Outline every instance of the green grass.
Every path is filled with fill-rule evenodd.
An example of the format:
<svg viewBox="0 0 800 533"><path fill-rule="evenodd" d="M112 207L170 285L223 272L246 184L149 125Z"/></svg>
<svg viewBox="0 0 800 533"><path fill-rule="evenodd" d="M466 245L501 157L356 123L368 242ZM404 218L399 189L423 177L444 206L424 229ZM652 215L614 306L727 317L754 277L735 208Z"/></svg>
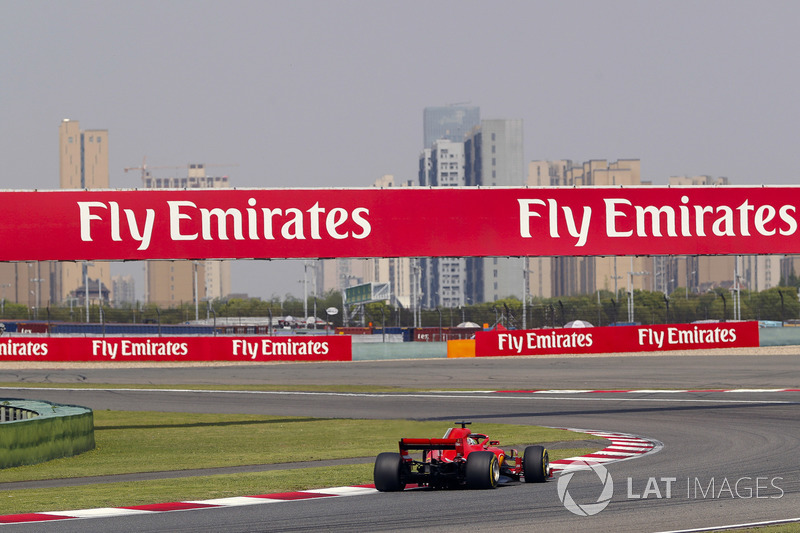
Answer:
<svg viewBox="0 0 800 533"><path fill-rule="evenodd" d="M726 531L741 533L796 533L800 532L800 523L792 523L794 524L789 524L769 526L754 528L727 530L723 530Z"/></svg>
<svg viewBox="0 0 800 533"><path fill-rule="evenodd" d="M372 482L372 464L355 465L224 475L205 476L186 478L102 484L76 487L5 491L0 494L0 515L104 507L112 507L241 496L251 496L270 493L368 483Z"/></svg>
<svg viewBox="0 0 800 533"><path fill-rule="evenodd" d="M155 471L308 461L308 468L267 472L77 486L67 488L8 490L0 494L0 514L128 505L258 494L332 486L371 483L372 464L314 468L313 460L375 456L378 452L395 450L401 436L440 437L448 424L440 422L296 418L271 416L95 411L97 449L80 455L39 464L0 470L0 482L65 478ZM548 428L494 424L475 424L475 430L490 434L505 446L593 438L589 435ZM591 449L562 449L550 451L551 460L588 453Z"/></svg>

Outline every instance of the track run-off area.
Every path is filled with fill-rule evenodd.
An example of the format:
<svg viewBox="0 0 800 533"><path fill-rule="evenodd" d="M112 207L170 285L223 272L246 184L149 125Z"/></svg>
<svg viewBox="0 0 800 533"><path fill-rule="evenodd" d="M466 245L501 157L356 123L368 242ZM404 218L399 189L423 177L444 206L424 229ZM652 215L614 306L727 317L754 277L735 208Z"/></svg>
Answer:
<svg viewBox="0 0 800 533"><path fill-rule="evenodd" d="M476 431L487 422L574 428L643 437L658 444L658 451L562 473L543 484L507 483L494 490L409 490L399 493L360 492L357 497L308 498L279 505L210 506L181 512L131 514L124 516L0 526L11 531L300 531L316 528L328 531L382 531L411 529L521 531L680 531L798 519L800 510L800 346L779 349L644 356L534 357L327 363L196 366L158 365L102 365L0 366L0 382L19 384L2 389L1 396L81 405L96 409L208 413L232 413L343 418L409 419L442 421L442 431L456 420L471 420ZM302 391L247 391L215 390L215 385L342 386L397 386L421 391L378 393ZM60 389L34 388L41 383L62 384ZM203 390L188 389L180 385L201 386ZM100 389L78 388L97 383ZM329 486L320 478L320 491Z"/></svg>

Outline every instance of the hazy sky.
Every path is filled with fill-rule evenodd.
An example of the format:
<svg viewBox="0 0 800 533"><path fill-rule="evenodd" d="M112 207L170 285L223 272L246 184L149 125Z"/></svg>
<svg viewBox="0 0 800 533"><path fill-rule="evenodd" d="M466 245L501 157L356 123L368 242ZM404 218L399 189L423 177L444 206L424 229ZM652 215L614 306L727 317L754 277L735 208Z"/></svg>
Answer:
<svg viewBox="0 0 800 533"><path fill-rule="evenodd" d="M422 138L423 107L465 102L480 106L482 118L520 118L524 120L525 160L640 158L643 178L663 185L672 174L726 176L735 184L793 184L798 182L799 83L800 1L684 1L380 1L39 1L3 0L0 21L0 188L58 188L58 125L64 117L79 120L82 128L109 130L111 187L137 187L140 175L122 168L139 166L146 155L149 166L185 165L190 162L238 165L211 169L229 176L236 187L370 186L381 174L392 174L401 180L415 179ZM247 262L234 266L234 291L259 296L302 294L300 262Z"/></svg>

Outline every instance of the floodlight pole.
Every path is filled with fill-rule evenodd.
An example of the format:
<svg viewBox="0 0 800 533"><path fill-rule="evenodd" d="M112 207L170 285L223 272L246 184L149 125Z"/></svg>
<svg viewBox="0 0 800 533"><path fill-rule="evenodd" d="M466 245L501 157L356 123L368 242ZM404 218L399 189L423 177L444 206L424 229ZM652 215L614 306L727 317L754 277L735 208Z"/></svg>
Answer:
<svg viewBox="0 0 800 533"><path fill-rule="evenodd" d="M526 311L526 306L527 298L529 290L528 279L528 257L522 257L523 286L522 307L522 330L526 330L526 320L527 316Z"/></svg>
<svg viewBox="0 0 800 533"><path fill-rule="evenodd" d="M629 277L628 290L628 322L633 324L634 320L634 315L633 276L641 276L651 274L648 272L643 271L635 272L633 271L634 263L632 255L630 261L630 270L628 273Z"/></svg>
<svg viewBox="0 0 800 533"><path fill-rule="evenodd" d="M87 324L90 319L89 304L89 298L88 275L88 265L85 261L82 266L83 266L83 270L85 287L85 297L86 319Z"/></svg>
<svg viewBox="0 0 800 533"><path fill-rule="evenodd" d="M307 329L308 321L308 313L307 290L307 274L308 262L304 260L304 272L303 285L304 293L303 291L304 321L305 326Z"/></svg>

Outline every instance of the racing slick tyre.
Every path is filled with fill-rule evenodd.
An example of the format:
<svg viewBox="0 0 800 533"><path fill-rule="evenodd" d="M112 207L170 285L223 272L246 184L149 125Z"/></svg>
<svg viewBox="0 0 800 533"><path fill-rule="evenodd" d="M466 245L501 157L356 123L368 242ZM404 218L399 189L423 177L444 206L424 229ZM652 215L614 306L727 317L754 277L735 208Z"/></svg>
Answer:
<svg viewBox="0 0 800 533"><path fill-rule="evenodd" d="M492 489L497 486L500 474L500 469L497 457L493 452L487 451L476 451L468 454L465 471L465 480L467 488L474 489Z"/></svg>
<svg viewBox="0 0 800 533"><path fill-rule="evenodd" d="M542 446L536 445L526 447L524 451L522 463L524 480L528 483L535 482L545 482L549 472L549 456L548 451Z"/></svg>
<svg viewBox="0 0 800 533"><path fill-rule="evenodd" d="M403 466L401 457L399 453L384 452L379 454L376 459L374 467L374 483L377 490L382 492L401 491L405 488L406 483L402 478Z"/></svg>

